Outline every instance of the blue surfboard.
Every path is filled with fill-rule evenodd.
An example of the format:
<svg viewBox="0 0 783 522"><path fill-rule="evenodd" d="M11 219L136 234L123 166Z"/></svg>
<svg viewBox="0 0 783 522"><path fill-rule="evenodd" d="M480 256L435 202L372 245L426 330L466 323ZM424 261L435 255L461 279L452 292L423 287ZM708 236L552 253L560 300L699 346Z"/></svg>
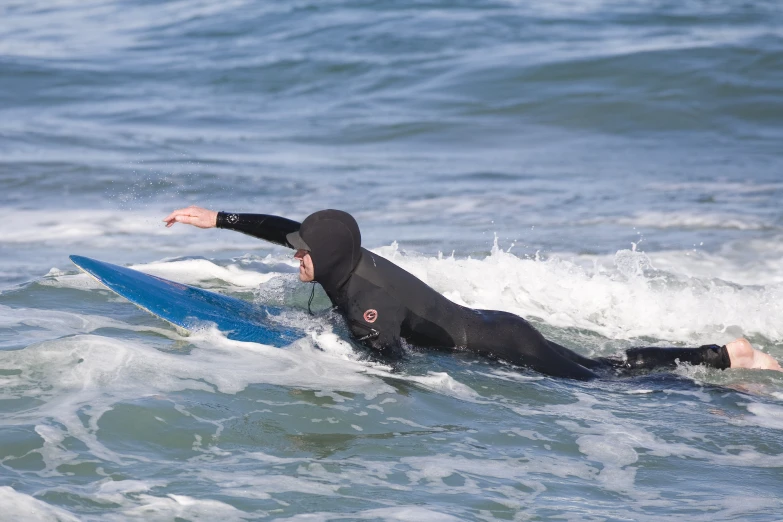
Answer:
<svg viewBox="0 0 783 522"><path fill-rule="evenodd" d="M78 267L109 289L143 309L175 325L190 331L213 324L230 339L262 343L279 347L289 344L305 334L276 323L269 317L281 313L279 308L255 305L246 301L150 275L128 268L72 254L69 259Z"/></svg>

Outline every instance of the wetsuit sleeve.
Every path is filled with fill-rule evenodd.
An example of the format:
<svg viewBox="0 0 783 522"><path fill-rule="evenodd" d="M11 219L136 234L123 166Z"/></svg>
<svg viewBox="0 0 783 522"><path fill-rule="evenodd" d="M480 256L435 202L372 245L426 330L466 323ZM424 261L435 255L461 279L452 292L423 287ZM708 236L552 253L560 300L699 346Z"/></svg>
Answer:
<svg viewBox="0 0 783 522"><path fill-rule="evenodd" d="M298 231L301 225L300 223L289 219L277 216L258 214L246 214L228 213L220 211L218 214L216 226L219 228L227 229L236 231L289 248L294 248L286 239L287 234Z"/></svg>
<svg viewBox="0 0 783 522"><path fill-rule="evenodd" d="M384 330L379 332L379 337L367 339L361 343L367 346L388 360L396 361L402 359L404 355L404 350L402 346L402 341L400 337L389 330Z"/></svg>
<svg viewBox="0 0 783 522"><path fill-rule="evenodd" d="M398 301L381 289L371 285L367 285L364 289L356 293L351 300L346 318L354 338L358 342L373 350L386 359L391 360L398 360L403 357L404 351L400 334L402 321L401 308Z"/></svg>

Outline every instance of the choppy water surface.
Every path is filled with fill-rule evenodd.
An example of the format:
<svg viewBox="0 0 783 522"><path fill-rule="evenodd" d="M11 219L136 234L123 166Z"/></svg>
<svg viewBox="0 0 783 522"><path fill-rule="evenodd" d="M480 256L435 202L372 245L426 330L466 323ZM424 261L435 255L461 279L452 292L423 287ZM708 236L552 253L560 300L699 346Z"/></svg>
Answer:
<svg viewBox="0 0 783 522"><path fill-rule="evenodd" d="M40 520L297 520L531 520L777 520L783 506L783 375L681 367L675 374L577 384L478 359L412 349L401 368L385 367L354 347L322 294L316 294L316 318L305 313L310 287L298 284L289 252L232 232L161 226L167 211L191 203L227 210L281 214L298 220L326 206L345 209L359 218L366 246L413 272L452 300L471 306L512 311L528 318L551 338L592 357L640 344L697 345L744 337L783 360L783 11L779 2L479 1L475 2L27 1L0 5L0 471L0 518ZM110 293L69 264L67 254L87 255L246 299L285 306L281 320L308 333L285 349L231 341L215 330L186 335Z"/></svg>

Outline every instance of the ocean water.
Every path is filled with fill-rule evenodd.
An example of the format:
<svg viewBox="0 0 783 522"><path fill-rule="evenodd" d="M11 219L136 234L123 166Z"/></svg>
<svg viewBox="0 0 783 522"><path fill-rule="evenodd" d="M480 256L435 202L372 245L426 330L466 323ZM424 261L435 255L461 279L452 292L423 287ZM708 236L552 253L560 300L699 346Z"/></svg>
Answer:
<svg viewBox="0 0 783 522"><path fill-rule="evenodd" d="M251 0L6 0L0 4L0 479L0 520L408 520L779 520L783 502L783 373L679 367L673 374L578 383L463 355L434 353L412 347L400 368L385 367L354 346L323 293L316 293L314 318L306 313L310 287L299 283L291 252L234 232L162 225L171 209L196 204L220 210L268 213L299 219L320 208L343 208L358 217L365 246L406 268L456 303L523 314L550 338L588 356L611 356L630 346L723 343L744 335L757 347L783 361L783 8L779 1L439 0L338 0L274 2ZM307 333L285 349L232 341L213 329L187 335L107 291L68 262L68 254L86 255L252 301L284 306L280 320Z"/></svg>

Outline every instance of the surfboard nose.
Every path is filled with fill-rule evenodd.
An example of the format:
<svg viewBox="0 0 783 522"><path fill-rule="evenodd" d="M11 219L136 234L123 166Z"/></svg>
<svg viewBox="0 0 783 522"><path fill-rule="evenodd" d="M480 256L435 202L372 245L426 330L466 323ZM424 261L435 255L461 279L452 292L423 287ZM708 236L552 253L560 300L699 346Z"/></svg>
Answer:
<svg viewBox="0 0 783 522"><path fill-rule="evenodd" d="M86 271L94 274L96 268L104 264L99 261L87 257L76 255L70 255L69 258L76 266Z"/></svg>

